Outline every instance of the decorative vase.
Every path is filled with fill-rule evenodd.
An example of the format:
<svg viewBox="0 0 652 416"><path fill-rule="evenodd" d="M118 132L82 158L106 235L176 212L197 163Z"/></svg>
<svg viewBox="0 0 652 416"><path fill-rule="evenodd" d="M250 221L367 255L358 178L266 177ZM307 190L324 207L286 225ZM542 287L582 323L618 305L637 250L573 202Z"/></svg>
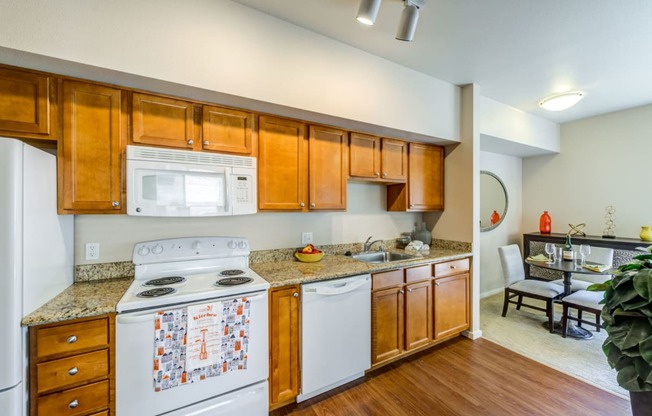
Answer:
<svg viewBox="0 0 652 416"><path fill-rule="evenodd" d="M641 240L649 242L652 241L652 226L643 226L641 227L640 238Z"/></svg>
<svg viewBox="0 0 652 416"><path fill-rule="evenodd" d="M496 210L494 210L490 217L491 224L493 225L497 224L500 220L500 214L498 214Z"/></svg>
<svg viewBox="0 0 652 416"><path fill-rule="evenodd" d="M551 232L551 218L547 211L544 211L540 218L540 233L543 234L550 234Z"/></svg>
<svg viewBox="0 0 652 416"><path fill-rule="evenodd" d="M427 230L425 221L423 222L420 229L416 232L416 240L422 241L425 244L431 245L432 236L431 232Z"/></svg>

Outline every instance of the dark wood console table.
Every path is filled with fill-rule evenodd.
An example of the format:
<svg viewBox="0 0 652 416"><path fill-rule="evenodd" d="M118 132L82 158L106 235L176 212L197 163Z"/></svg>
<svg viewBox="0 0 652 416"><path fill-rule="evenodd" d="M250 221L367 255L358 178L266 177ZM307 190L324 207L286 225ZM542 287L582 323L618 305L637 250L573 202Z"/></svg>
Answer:
<svg viewBox="0 0 652 416"><path fill-rule="evenodd" d="M583 237L575 236L571 236L573 245L587 244L593 247L614 248L614 254L613 267L630 262L634 256L642 253L636 250L636 247L647 247L652 243L643 241L637 238L621 238L609 239L598 236L589 236ZM531 255L545 254L544 248L546 243L562 244L565 242L566 234L557 233L543 234L537 233L523 233L523 243L524 257L526 258ZM561 278L561 273L551 270L525 264L525 269L526 277L547 280L554 280Z"/></svg>

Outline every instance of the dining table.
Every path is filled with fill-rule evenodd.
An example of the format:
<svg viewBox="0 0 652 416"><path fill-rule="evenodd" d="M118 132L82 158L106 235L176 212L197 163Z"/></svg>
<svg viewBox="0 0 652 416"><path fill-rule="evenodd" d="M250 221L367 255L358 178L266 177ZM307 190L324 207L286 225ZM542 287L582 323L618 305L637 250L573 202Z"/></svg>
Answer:
<svg viewBox="0 0 652 416"><path fill-rule="evenodd" d="M582 267L577 267L573 261L540 261L530 260L526 258L525 263L534 266L562 272L564 290L563 297L570 295L572 292L572 276L574 273L590 275L597 275L608 276L612 273L610 268L601 272L595 271ZM567 336L577 339L589 339L593 338L592 332L584 328L580 327L569 321L567 324L568 329ZM554 321L554 333L562 333L562 325L561 321ZM599 264L594 262L586 261L585 264L599 266ZM544 322L544 326L548 328L548 322Z"/></svg>

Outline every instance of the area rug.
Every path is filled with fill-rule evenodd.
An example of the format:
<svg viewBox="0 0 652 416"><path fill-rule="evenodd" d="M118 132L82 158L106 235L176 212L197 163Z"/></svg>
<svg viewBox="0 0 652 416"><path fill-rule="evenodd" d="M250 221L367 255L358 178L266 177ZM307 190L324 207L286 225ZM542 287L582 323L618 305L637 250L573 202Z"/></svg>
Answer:
<svg viewBox="0 0 652 416"><path fill-rule="evenodd" d="M502 346L557 370L582 380L588 383L624 398L629 398L627 391L618 386L616 379L616 372L610 368L602 351L601 347L606 335L605 331L593 332L594 336L592 340L578 340L570 338L564 338L558 334L550 334L542 324L547 321L545 313L526 308L517 311L514 305L510 304L506 317L502 317L503 294L501 293L480 300L480 321L483 337ZM561 317L561 306L557 305L556 318ZM591 326L585 328L592 330Z"/></svg>

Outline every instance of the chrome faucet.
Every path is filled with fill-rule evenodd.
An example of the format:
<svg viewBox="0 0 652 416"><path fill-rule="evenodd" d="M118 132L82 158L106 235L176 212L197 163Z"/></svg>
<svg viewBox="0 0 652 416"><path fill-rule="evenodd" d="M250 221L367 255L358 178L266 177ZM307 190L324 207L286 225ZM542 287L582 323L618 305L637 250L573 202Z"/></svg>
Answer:
<svg viewBox="0 0 652 416"><path fill-rule="evenodd" d="M382 248L382 240L375 240L371 242L368 242L371 240L372 236L369 236L367 240L365 242L363 251L365 252L370 251L371 248L373 244L377 243L381 243L380 247L379 245L379 250L383 249Z"/></svg>

